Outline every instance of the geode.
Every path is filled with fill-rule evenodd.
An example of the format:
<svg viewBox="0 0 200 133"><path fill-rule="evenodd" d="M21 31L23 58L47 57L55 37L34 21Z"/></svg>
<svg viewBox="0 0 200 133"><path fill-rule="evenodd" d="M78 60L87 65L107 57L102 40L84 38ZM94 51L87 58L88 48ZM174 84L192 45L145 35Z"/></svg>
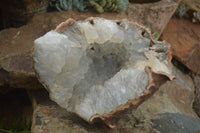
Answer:
<svg viewBox="0 0 200 133"><path fill-rule="evenodd" d="M113 119L116 118L125 111L131 108L135 108L149 97L164 83L168 80L172 80L173 77L170 65L171 54L169 45L164 42L159 42L153 40L149 31L143 27L135 23L124 20L119 20L113 21L100 18L89 18L83 21L74 21L73 19L69 19L65 22L61 23L55 30L47 33L43 36L35 40L35 43L32 55L33 57L33 65L39 79L49 92L51 99L68 111L75 113L85 120L91 123L101 120L110 127L114 127Z"/></svg>

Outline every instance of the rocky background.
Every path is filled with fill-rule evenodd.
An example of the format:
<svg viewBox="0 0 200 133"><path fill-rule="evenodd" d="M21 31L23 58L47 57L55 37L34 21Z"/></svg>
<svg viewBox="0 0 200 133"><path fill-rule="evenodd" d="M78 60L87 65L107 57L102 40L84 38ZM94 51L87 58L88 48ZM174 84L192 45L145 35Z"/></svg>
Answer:
<svg viewBox="0 0 200 133"><path fill-rule="evenodd" d="M109 132L114 133L155 133L159 132L164 133L200 133L200 40L200 27L198 14L200 11L200 4L199 0L156 0L148 1L130 0L126 10L118 13L113 13L107 12L100 14L94 11L84 12L71 11L53 12L48 8L48 0L18 0L8 1L4 0L0 2L0 85L0 132L5 132L12 129L12 132L22 131L36 133L66 133L70 132L77 133L105 133ZM39 82L32 68L31 53L33 45L33 41L47 32L54 29L60 23L69 18L77 20L81 20L92 16L103 17L109 19L127 19L131 21L135 21L144 25L151 29L153 33L157 33L161 40L165 40L171 45L173 57L173 72L176 77L173 81L169 81L160 87L156 93L136 109L126 112L118 123L117 129L110 129L100 123L92 126L74 114L67 112L49 99L48 93Z"/></svg>

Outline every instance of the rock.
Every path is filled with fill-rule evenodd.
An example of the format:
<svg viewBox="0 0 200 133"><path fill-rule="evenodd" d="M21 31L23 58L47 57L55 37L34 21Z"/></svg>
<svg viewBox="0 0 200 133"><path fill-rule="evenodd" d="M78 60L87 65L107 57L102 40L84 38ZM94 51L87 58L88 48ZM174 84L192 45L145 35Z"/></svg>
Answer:
<svg viewBox="0 0 200 133"><path fill-rule="evenodd" d="M199 117L200 117L200 76L198 75L193 75L193 78L195 86L195 97L193 105L194 110L195 110Z"/></svg>
<svg viewBox="0 0 200 133"><path fill-rule="evenodd" d="M0 43L4 45L0 45L1 52L0 53L0 77L1 85L9 85L10 87L19 88L31 88L33 89L38 88L42 88L42 86L35 77L35 73L32 71L31 60L31 51L33 43L32 42L34 38L35 34L29 34L29 31L27 31L28 26L23 26L25 27L20 28L20 30L16 29L5 30L0 32Z"/></svg>
<svg viewBox="0 0 200 133"><path fill-rule="evenodd" d="M137 3L136 1L135 4L129 4L127 11L128 16L137 22L149 27L152 31L153 32L157 32L159 36L160 36L168 22L169 22L169 20L175 11L178 6L180 0L174 0L176 1L170 0L158 0L151 3L148 1L149 2L145 2L146 0L143 2L141 0L138 3L140 3L142 4L137 4Z"/></svg>
<svg viewBox="0 0 200 133"><path fill-rule="evenodd" d="M94 133L144 133L156 133L159 131L163 133L167 133L166 130L170 131L173 129L179 133L189 131L192 133L196 133L200 131L200 124L199 119L193 110L192 105L194 97L194 85L192 80L189 76L174 68L174 73L177 77L175 80L166 82L165 84L160 87L158 91L154 93L154 95L140 105L137 109L124 113L123 117L121 117L116 128L112 130L100 124L91 125L84 121L74 114L67 111L48 99L48 92L44 91L30 91L30 95L34 106L34 113L32 127L32 133L41 133L58 132L56 133L68 132L79 133L77 132ZM118 115L114 116L118 118Z"/></svg>
<svg viewBox="0 0 200 133"><path fill-rule="evenodd" d="M35 15L31 21L26 25L19 28L13 28L4 30L0 32L0 50L1 48L0 55L0 72L4 74L0 74L0 85L9 85L16 88L40 88L42 87L37 80L33 71L31 65L30 55L34 40L39 37L43 35L48 31L55 28L58 24L70 18L77 20L82 20L87 18L91 16L102 17L109 19L127 19L131 21L136 21L144 24L150 27L153 32L157 32L160 34L178 5L178 1L168 0L170 1L161 0L160 2L143 4L129 4L127 11L118 13L109 13L99 14L92 12L83 13L70 11L66 12L59 12L43 13ZM35 79L33 80L20 80L24 77L29 77L23 79ZM13 76L15 80L13 81ZM13 75L14 71L15 75ZM10 84L14 82L14 84Z"/></svg>
<svg viewBox="0 0 200 133"><path fill-rule="evenodd" d="M164 83L168 80L173 80L173 75L170 66L171 56L171 52L168 48L168 45L161 42L153 42L148 34L148 31L139 25L125 21L112 21L100 18L89 18L84 21L77 21L70 19L58 25L55 31L50 31L40 38L36 39L32 56L33 56L33 66L40 80L49 92L52 100L56 102L62 107L77 114L85 120L92 123L100 119L110 126L111 125L112 117L116 114L133 107L135 108L143 101L152 94Z"/></svg>
<svg viewBox="0 0 200 133"><path fill-rule="evenodd" d="M163 33L162 38L164 40L165 40L171 44L172 49L172 53L174 57L175 58L183 64L193 72L199 74L200 74L200 30L200 25L196 24L194 24L188 20L172 18L169 23L166 27Z"/></svg>
<svg viewBox="0 0 200 133"><path fill-rule="evenodd" d="M179 133L195 133L200 132L200 119L194 117L183 115L185 114L175 113L166 113L159 115L161 117L158 119L152 120L154 126L152 126L162 133L170 133L174 132Z"/></svg>

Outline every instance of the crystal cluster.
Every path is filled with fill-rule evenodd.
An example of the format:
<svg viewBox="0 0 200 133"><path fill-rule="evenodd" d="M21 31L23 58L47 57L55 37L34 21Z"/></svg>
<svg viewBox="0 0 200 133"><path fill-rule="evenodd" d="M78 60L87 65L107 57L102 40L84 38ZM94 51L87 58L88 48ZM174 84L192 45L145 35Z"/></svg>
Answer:
<svg viewBox="0 0 200 133"><path fill-rule="evenodd" d="M73 112L88 122L93 122L95 118L99 118L105 121L113 116L116 112L120 112L133 106L137 106L155 91L163 82L158 80L165 80L172 79L173 77L170 66L170 54L168 46L161 42L154 42L151 37L145 29L138 25L124 20L120 21L113 21L100 18L90 18L84 21L78 21L76 22L70 19L60 24L56 30L48 32L43 36L35 40L35 46L32 54L33 56L34 68L40 80L49 92L50 94L50 98L68 111Z"/></svg>

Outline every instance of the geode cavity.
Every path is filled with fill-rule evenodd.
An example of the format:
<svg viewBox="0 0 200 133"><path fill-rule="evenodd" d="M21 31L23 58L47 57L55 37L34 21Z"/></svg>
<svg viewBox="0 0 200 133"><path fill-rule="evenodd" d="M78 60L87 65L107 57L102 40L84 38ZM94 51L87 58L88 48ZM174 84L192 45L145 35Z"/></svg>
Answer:
<svg viewBox="0 0 200 133"><path fill-rule="evenodd" d="M112 126L110 122L112 117L123 111L132 107L136 107L150 96L167 80L173 78L171 71L170 64L171 54L170 56L169 46L162 42L156 42L152 40L150 35L147 30L138 25L124 20L120 21L113 21L100 18L90 18L84 21L76 21L70 19L62 23L53 31L48 32L43 36L35 40L35 44L33 54L34 68L40 80L49 92L51 99L67 110L75 113L88 122L93 122L98 119L103 120L108 126Z"/></svg>

